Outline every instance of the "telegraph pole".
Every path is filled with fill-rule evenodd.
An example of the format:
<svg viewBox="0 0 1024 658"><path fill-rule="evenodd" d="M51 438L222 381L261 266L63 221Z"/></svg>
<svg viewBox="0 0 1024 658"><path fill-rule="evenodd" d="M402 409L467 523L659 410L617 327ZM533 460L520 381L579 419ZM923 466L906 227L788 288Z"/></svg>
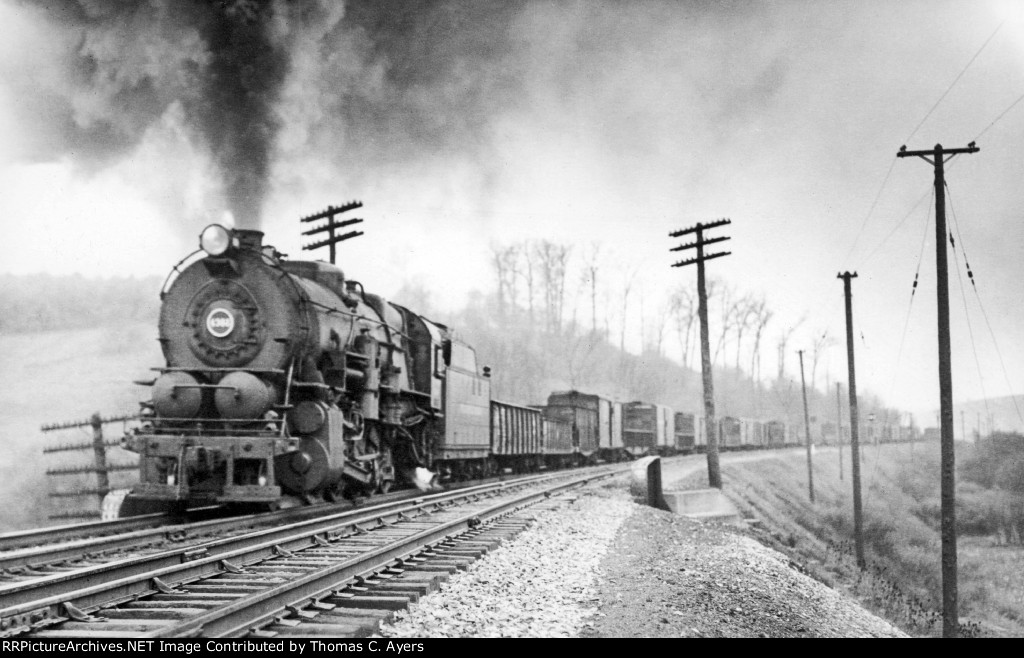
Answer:
<svg viewBox="0 0 1024 658"><path fill-rule="evenodd" d="M328 219L326 223L302 233L302 235L312 235L327 232L328 238L302 247L303 250L313 250L325 246L329 246L329 260L331 264L336 264L336 244L340 242L365 234L361 231L353 231L337 236L335 232L339 228L363 222L362 218L357 218L341 221L336 221L334 216L362 207L362 203L358 201L353 201L339 207L328 206L326 210L300 219L303 224L323 219Z"/></svg>
<svg viewBox="0 0 1024 658"><path fill-rule="evenodd" d="M844 280L849 383L851 446L851 455L853 487L854 526L856 559L858 564L861 568L865 567L861 494L860 462L859 445L859 421L856 388L852 307L851 279L857 277L856 273L845 272L836 276Z"/></svg>
<svg viewBox="0 0 1024 658"><path fill-rule="evenodd" d="M841 410L841 394L840 383L836 382L837 398L837 442L839 454L839 475L841 482L843 479L843 449L841 428L842 426L841 421L842 417Z"/></svg>
<svg viewBox="0 0 1024 658"><path fill-rule="evenodd" d="M703 381L705 416L705 428L707 439L707 457L709 486L720 489L722 485L719 464L717 424L715 418L712 366L710 355L708 318L704 263L708 260L730 255L731 251L705 255L704 246L731 239L725 236L708 239L704 239L704 231L731 223L730 219L722 219L706 224L698 223L693 227L672 232L668 236L675 238L691 233L696 233L695 242L671 248L670 251L680 251L696 247L696 257L675 263L671 267L680 267L692 264L697 264L698 294L698 312L700 324L702 376Z"/></svg>
<svg viewBox="0 0 1024 658"><path fill-rule="evenodd" d="M949 324L948 270L946 240L944 163L961 153L975 153L979 150L972 141L966 148L945 149L938 143L933 150L908 151L904 145L900 147L897 157L920 157L934 166L936 221L936 248L940 406L941 472L941 520L943 599L943 637L955 637L959 636L957 577L957 555L955 517L955 465L951 361L951 340Z"/></svg>
<svg viewBox="0 0 1024 658"><path fill-rule="evenodd" d="M812 441L809 420L809 416L803 362L803 356L804 350L798 350L800 363L803 403L805 420L806 442L806 449L808 473L809 498L812 503L815 502L813 480L812 455Z"/></svg>

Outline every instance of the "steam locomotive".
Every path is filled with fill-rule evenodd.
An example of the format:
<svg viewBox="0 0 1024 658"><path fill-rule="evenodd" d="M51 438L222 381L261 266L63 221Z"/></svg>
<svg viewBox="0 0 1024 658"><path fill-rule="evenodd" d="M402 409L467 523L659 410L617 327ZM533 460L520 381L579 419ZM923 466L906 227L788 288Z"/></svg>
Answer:
<svg viewBox="0 0 1024 658"><path fill-rule="evenodd" d="M453 336L446 327L370 293L336 267L319 261L288 261L272 247L263 245L261 231L233 230L214 224L200 234L200 249L177 265L162 288L158 337L167 363L152 382L152 400L143 403L144 424L125 436L125 447L140 454L140 481L125 501L158 507L160 503L276 504L289 497L305 502L315 499L334 500L349 490L385 492L400 478L427 487L430 469L458 470L490 453L489 372L478 370L473 350Z"/></svg>

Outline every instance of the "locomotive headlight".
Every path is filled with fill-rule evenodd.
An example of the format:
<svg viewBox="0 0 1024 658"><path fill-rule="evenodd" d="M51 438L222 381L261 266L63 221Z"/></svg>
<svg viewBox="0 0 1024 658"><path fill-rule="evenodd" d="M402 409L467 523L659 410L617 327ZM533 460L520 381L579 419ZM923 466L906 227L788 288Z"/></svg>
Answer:
<svg viewBox="0 0 1024 658"><path fill-rule="evenodd" d="M232 244L231 233L227 228L218 224L212 224L203 229L200 235L200 247L211 256L221 256Z"/></svg>

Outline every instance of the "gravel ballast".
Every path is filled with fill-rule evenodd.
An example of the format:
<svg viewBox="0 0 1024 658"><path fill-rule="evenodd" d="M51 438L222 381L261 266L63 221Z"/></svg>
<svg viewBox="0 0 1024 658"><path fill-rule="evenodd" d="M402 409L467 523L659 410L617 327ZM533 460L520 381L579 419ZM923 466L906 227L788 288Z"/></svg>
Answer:
<svg viewBox="0 0 1024 658"><path fill-rule="evenodd" d="M473 564L467 572L457 574L438 592L426 597L406 611L397 611L394 623L383 626L382 635L393 637L572 637L577 635L584 622L596 609L597 568L621 525L636 507L621 495L606 489L573 493L578 499L561 509L537 513L536 524L520 536Z"/></svg>
<svg viewBox="0 0 1024 658"><path fill-rule="evenodd" d="M454 576L439 590L396 614L393 623L382 626L381 635L393 637L906 637L902 632L826 586L801 573L787 557L744 535L743 531L711 522L695 521L633 503L624 486L607 486L572 493L576 500L558 509L537 512L535 526Z"/></svg>
<svg viewBox="0 0 1024 658"><path fill-rule="evenodd" d="M638 506L621 529L601 565L600 602L594 625L586 627L585 636L615 637L907 637L901 631L830 588L804 574L786 556L751 539L731 527L712 522L692 521L666 512Z"/></svg>

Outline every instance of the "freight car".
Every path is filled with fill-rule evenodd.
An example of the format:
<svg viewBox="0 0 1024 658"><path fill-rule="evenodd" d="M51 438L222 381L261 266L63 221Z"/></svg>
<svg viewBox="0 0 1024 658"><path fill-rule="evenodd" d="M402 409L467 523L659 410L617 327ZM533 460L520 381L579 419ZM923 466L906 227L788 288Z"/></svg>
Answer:
<svg viewBox="0 0 1024 658"><path fill-rule="evenodd" d="M695 415L682 412L676 412L674 420L674 447L677 452L684 454L692 454L697 448L697 429L696 424L698 419Z"/></svg>
<svg viewBox="0 0 1024 658"><path fill-rule="evenodd" d="M781 421L774 420L766 422L765 427L765 438L767 447L772 448L784 447L790 444L788 429L787 425Z"/></svg>
<svg viewBox="0 0 1024 658"><path fill-rule="evenodd" d="M572 390L550 393L547 403L547 412L550 418L566 423L571 427L573 443L578 449L578 454L586 461L619 461L629 457L624 443L623 424L623 405L604 396Z"/></svg>
<svg viewBox="0 0 1024 658"><path fill-rule="evenodd" d="M637 401L623 405L623 441L627 451L635 457L645 455L665 455L675 452L674 440L675 434L675 416L672 410L664 405L652 404Z"/></svg>

